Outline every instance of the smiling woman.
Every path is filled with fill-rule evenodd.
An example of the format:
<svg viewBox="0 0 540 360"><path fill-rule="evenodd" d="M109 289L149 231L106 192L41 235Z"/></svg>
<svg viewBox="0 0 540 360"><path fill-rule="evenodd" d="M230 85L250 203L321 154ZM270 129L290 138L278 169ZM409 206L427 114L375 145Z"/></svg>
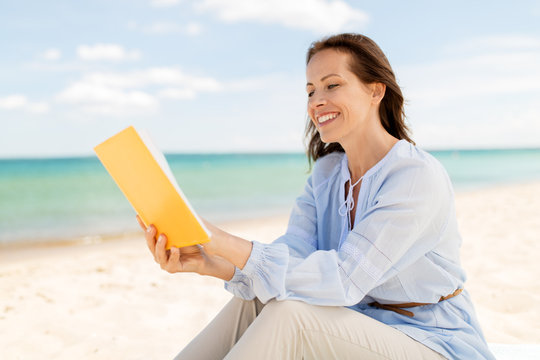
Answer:
<svg viewBox="0 0 540 360"><path fill-rule="evenodd" d="M315 163L303 193L296 200L286 233L270 244L247 241L206 223L211 233L211 241L202 245L165 250L167 238L152 225L147 228L141 223L150 250L156 262L167 272L193 272L224 279L226 288L235 296L205 329L178 355L177 359L335 359L350 358L373 359L493 359L484 338L468 293L464 288L465 274L460 264L459 251L461 239L457 226L452 187L446 171L436 159L413 144L404 125L403 98L387 58L370 38L356 34L341 34L314 43L308 51L307 70L308 113L311 121L308 127L309 155Z"/></svg>
<svg viewBox="0 0 540 360"><path fill-rule="evenodd" d="M413 144L414 143L408 134L409 130L405 123L404 99L389 62L384 54L374 41L367 37L362 38L362 46L351 47L345 38L336 36L324 42L314 43L307 53L306 63L309 64L314 55L325 50L340 50L329 52L325 58L325 62L319 65L327 75L320 79L321 83L327 80L327 91L332 90L340 86L343 81L348 85L350 81L358 85L359 94L347 94L360 100L363 94L374 91L368 87L379 86L377 96L381 96L379 110L380 123L389 134L399 139L404 139ZM308 154L310 161L315 161L320 157L335 150L344 151L338 142L322 141L314 116L310 113L312 121L307 123L306 132L306 138L309 139ZM314 95L315 86L308 81L306 89L310 98ZM343 67L334 73L329 70L333 67ZM338 83L332 83L332 77ZM316 67L313 62L311 68Z"/></svg>

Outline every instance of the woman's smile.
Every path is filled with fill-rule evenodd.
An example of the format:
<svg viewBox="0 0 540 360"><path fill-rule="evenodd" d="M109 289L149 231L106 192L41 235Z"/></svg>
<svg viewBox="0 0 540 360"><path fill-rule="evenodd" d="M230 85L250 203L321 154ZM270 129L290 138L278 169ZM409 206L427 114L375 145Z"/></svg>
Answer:
<svg viewBox="0 0 540 360"><path fill-rule="evenodd" d="M323 112L325 113L317 114L316 117L319 128L320 127L327 125L335 120L340 116L340 112Z"/></svg>

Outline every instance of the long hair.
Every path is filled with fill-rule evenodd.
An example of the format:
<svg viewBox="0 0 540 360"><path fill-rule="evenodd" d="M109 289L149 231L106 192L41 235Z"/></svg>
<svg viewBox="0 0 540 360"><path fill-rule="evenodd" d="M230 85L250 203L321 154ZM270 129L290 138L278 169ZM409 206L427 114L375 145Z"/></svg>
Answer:
<svg viewBox="0 0 540 360"><path fill-rule="evenodd" d="M333 49L350 55L349 69L365 84L382 83L386 85L386 90L383 98L380 103L379 112L381 124L388 133L399 139L404 139L414 144L409 134L409 129L405 123L404 99L389 62L383 52L373 40L364 35L347 33L327 37L311 44L306 57L306 66L316 53L326 49ZM305 131L305 138L307 145L307 153L310 164L325 155L336 151L345 152L340 143L324 143L311 119L308 119Z"/></svg>

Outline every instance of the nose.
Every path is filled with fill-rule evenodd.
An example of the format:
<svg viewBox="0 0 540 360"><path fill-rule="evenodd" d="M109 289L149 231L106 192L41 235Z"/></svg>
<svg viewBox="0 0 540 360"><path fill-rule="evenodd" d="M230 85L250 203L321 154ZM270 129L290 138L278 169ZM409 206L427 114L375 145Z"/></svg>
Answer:
<svg viewBox="0 0 540 360"><path fill-rule="evenodd" d="M325 96L323 95L325 94L315 92L309 99L308 104L309 107L314 109L318 107L326 105L327 101Z"/></svg>

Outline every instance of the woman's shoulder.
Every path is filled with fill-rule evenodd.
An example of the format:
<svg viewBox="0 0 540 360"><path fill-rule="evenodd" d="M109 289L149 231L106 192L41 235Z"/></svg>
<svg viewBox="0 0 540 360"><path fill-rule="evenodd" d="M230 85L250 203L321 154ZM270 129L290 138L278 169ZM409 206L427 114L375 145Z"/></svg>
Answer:
<svg viewBox="0 0 540 360"><path fill-rule="evenodd" d="M446 177L447 175L446 171L442 164L432 155L428 152L406 141L401 141L393 154L391 161L387 161L386 171L392 172L419 173L426 175L432 174L434 176L441 177Z"/></svg>
<svg viewBox="0 0 540 360"><path fill-rule="evenodd" d="M387 160L378 173L373 176L370 182L371 195L375 202L393 201L398 199L406 203L420 213L427 214L438 214L442 220L448 213L448 204L453 200L453 190L451 182L442 165L433 155L403 140Z"/></svg>
<svg viewBox="0 0 540 360"><path fill-rule="evenodd" d="M334 152L323 156L317 159L313 167L312 173L312 177L315 183L319 183L323 182L332 177L338 174L341 167L342 162L345 155L343 152Z"/></svg>
<svg viewBox="0 0 540 360"><path fill-rule="evenodd" d="M407 191L412 187L419 188L423 188L427 191L448 192L453 193L451 182L447 173L443 165L432 155L428 152L406 141L401 141L386 163L379 169L379 173L376 177L383 187L387 188L392 187L397 187L402 188Z"/></svg>

